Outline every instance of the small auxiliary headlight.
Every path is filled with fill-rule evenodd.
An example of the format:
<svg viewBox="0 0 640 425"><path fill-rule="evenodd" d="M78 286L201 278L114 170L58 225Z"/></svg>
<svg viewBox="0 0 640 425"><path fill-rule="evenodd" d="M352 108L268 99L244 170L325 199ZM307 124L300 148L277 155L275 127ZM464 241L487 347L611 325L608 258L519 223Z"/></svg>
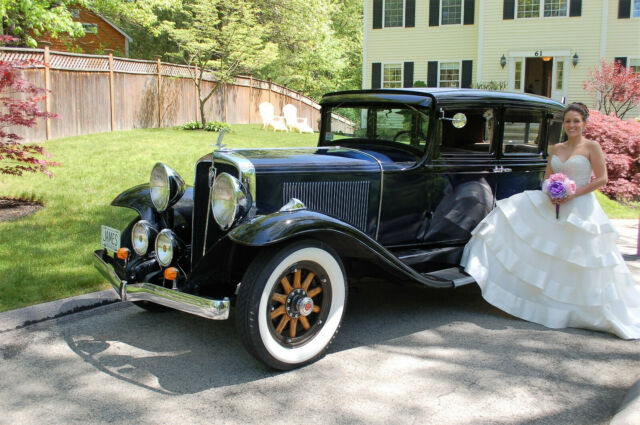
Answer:
<svg viewBox="0 0 640 425"><path fill-rule="evenodd" d="M129 249L125 247L120 247L122 248L119 248L116 254L117 258L122 259L120 260L125 260L129 258L130 251Z"/></svg>
<svg viewBox="0 0 640 425"><path fill-rule="evenodd" d="M163 163L156 163L152 170L149 183L150 195L154 207L160 212L162 212L175 203L182 197L186 188L185 182L177 172Z"/></svg>
<svg viewBox="0 0 640 425"><path fill-rule="evenodd" d="M166 267L170 265L176 253L180 246L180 244L175 233L168 229L164 229L157 236L155 244L155 255L158 262L161 266Z"/></svg>
<svg viewBox="0 0 640 425"><path fill-rule="evenodd" d="M140 256L145 255L148 251L149 245L153 243L157 234L157 230L151 225L151 223L145 220L140 220L134 224L131 234L132 246L135 252Z"/></svg>
<svg viewBox="0 0 640 425"><path fill-rule="evenodd" d="M167 281L168 280L172 281L176 279L178 275L178 269L174 267L169 267L164 270L164 277Z"/></svg>

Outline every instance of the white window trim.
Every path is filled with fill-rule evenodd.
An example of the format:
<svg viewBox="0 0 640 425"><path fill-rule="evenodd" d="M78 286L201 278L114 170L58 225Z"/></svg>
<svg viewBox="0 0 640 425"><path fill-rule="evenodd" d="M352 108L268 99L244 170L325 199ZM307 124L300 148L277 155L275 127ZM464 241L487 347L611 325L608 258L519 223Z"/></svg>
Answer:
<svg viewBox="0 0 640 425"><path fill-rule="evenodd" d="M460 22L457 24L443 24L442 21L442 4L443 0L439 0L439 26L445 26L449 27L462 26L464 22L464 0L459 0L461 3L461 13Z"/></svg>
<svg viewBox="0 0 640 425"><path fill-rule="evenodd" d="M400 87L398 88L402 88L404 81L403 82L404 76L404 62L402 61L391 61L387 62L381 62L381 79L380 86L381 88L385 88L384 84L385 82L384 75L384 71L385 65L400 65L401 72L400 77L401 77L400 82Z"/></svg>
<svg viewBox="0 0 640 425"><path fill-rule="evenodd" d="M518 3L522 0L516 0L514 14L514 20L545 19L564 18L568 18L570 13L570 0L567 0L567 10L566 15L550 16L544 16L544 8L546 0L539 0L539 12L538 17L518 17Z"/></svg>
<svg viewBox="0 0 640 425"><path fill-rule="evenodd" d="M442 87L440 85L441 81L440 79L441 63L458 63L459 76L458 81L458 87L456 88L461 88L462 68L461 66L462 60L453 59L451 60L440 60L438 61L437 82L437 88L438 88Z"/></svg>
<svg viewBox="0 0 640 425"><path fill-rule="evenodd" d="M627 59L627 65L626 69L630 71L631 65L631 61L633 60L637 60L640 62L640 56L628 56ZM640 63L638 64L640 65Z"/></svg>
<svg viewBox="0 0 640 425"><path fill-rule="evenodd" d="M402 5L402 24L399 26L388 27L384 24L386 24L385 19L386 1L384 0L382 2L382 29L389 28L389 29L400 28L405 28L406 10L406 0L403 0Z"/></svg>

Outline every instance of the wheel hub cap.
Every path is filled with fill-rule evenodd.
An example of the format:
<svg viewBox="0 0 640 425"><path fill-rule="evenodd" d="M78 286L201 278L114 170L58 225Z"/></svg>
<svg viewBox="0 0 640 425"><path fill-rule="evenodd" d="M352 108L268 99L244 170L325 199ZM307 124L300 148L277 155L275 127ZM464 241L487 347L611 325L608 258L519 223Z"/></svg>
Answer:
<svg viewBox="0 0 640 425"><path fill-rule="evenodd" d="M314 305L313 300L309 297L307 295L306 291L302 289L294 289L287 298L286 307L286 312L290 317L295 318L302 316L308 316L312 312Z"/></svg>

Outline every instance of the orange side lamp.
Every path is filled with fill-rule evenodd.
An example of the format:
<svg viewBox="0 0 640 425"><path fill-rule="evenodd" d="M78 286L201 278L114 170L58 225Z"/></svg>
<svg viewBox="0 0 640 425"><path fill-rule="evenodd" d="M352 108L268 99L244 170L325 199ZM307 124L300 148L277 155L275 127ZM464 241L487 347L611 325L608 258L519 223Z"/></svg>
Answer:
<svg viewBox="0 0 640 425"><path fill-rule="evenodd" d="M170 267L164 270L164 277L167 281L168 280L172 281L176 279L178 275L178 269L174 267Z"/></svg>
<svg viewBox="0 0 640 425"><path fill-rule="evenodd" d="M122 260L126 260L128 259L130 254L130 250L128 248L122 247L120 248L119 248L116 254L117 258L121 259Z"/></svg>

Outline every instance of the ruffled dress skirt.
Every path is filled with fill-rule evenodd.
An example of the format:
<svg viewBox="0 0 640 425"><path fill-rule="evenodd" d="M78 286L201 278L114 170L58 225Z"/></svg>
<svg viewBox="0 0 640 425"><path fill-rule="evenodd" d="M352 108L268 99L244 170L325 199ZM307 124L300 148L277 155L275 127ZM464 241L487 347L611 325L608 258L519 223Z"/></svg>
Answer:
<svg viewBox="0 0 640 425"><path fill-rule="evenodd" d="M640 286L634 281L616 245L617 234L592 192L561 205L558 219L553 205L542 191L526 191L497 202L496 208L475 228L463 254L461 264L480 286L483 296L489 303L514 316L552 328L576 327L613 333L624 339L640 338Z"/></svg>

